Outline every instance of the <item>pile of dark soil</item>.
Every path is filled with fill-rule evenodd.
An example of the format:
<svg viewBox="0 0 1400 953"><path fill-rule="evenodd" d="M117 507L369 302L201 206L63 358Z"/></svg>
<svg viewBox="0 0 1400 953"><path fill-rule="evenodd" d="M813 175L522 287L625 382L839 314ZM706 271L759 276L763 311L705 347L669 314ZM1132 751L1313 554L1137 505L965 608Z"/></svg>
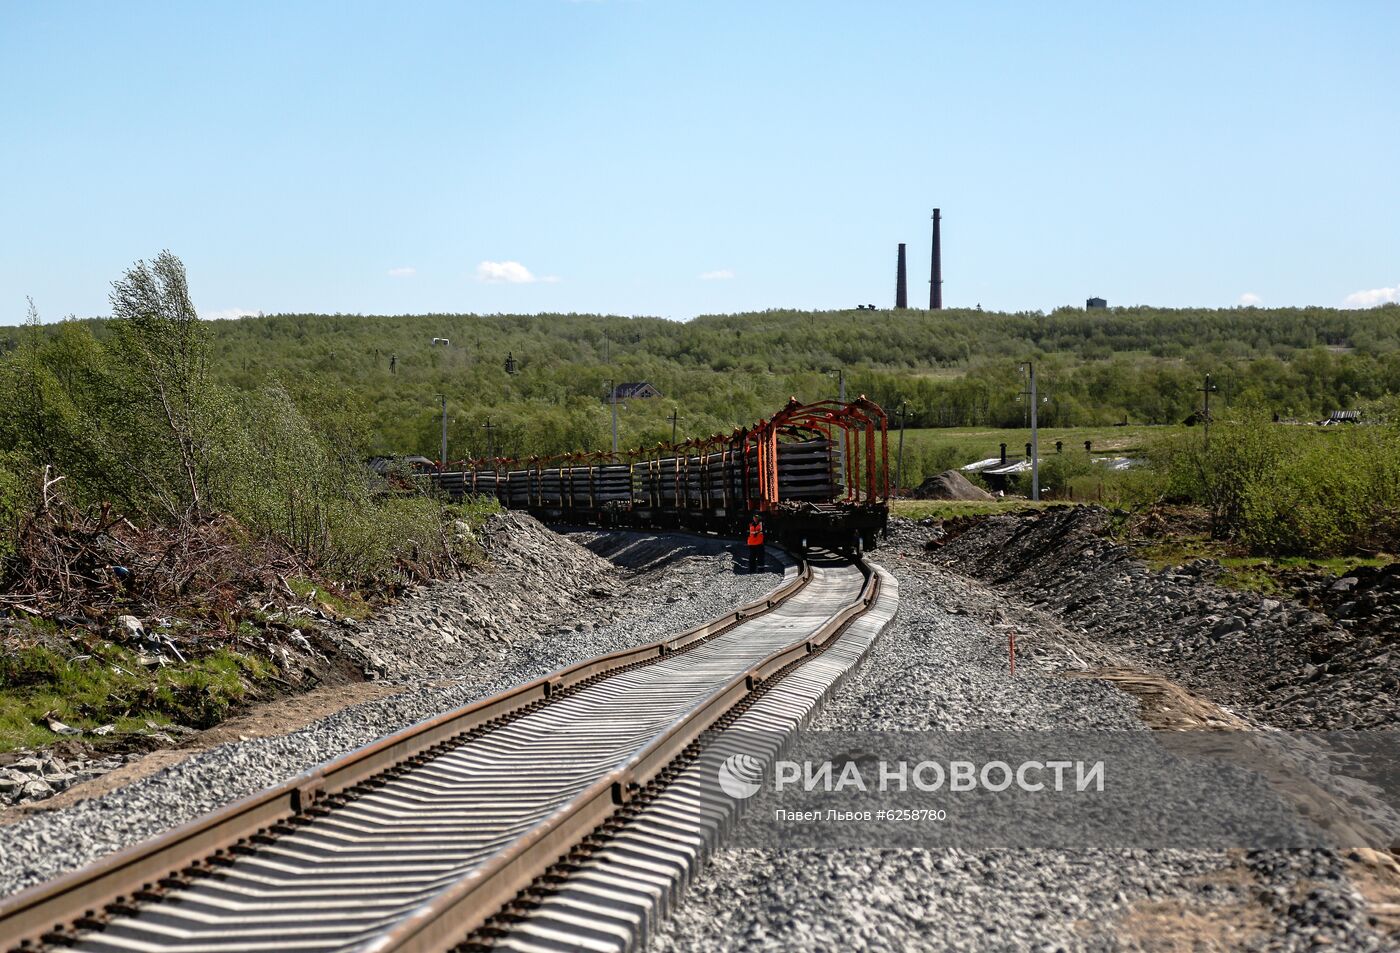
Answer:
<svg viewBox="0 0 1400 953"><path fill-rule="evenodd" d="M990 493L972 483L957 470L949 470L928 478L910 493L916 499L956 500L961 501L986 501L994 498Z"/></svg>

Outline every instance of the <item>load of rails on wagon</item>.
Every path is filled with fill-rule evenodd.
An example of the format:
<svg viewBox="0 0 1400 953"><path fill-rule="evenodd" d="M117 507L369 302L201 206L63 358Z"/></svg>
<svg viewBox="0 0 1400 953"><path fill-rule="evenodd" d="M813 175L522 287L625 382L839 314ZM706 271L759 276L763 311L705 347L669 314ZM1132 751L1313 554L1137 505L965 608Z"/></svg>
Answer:
<svg viewBox="0 0 1400 953"><path fill-rule="evenodd" d="M546 521L624 528L678 529L737 536L756 511L762 517L768 537L796 550L817 547L857 552L873 547L888 522L887 417L878 405L863 397L848 403L835 401L801 404L794 399L774 416L733 432L620 453L585 452L554 457L478 460L423 467L413 477L456 499L473 494L495 498L506 508L525 510Z"/></svg>

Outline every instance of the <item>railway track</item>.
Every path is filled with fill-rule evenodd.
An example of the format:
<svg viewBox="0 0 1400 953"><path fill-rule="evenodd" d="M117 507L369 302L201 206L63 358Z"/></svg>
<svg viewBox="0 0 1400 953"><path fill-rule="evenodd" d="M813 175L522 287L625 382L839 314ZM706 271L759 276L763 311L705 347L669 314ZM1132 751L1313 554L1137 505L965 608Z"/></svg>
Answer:
<svg viewBox="0 0 1400 953"><path fill-rule="evenodd" d="M68 948L91 951L446 950L463 947L626 949L644 939L657 913L738 808L715 791L695 797L696 771L712 770L717 738L741 739L744 724L795 724L848 669L892 611L889 597L871 612L888 577L842 558L806 562L766 599L660 643L587 661L418 725L161 837L0 903L0 949ZM584 861L612 850L601 877L573 883Z"/></svg>

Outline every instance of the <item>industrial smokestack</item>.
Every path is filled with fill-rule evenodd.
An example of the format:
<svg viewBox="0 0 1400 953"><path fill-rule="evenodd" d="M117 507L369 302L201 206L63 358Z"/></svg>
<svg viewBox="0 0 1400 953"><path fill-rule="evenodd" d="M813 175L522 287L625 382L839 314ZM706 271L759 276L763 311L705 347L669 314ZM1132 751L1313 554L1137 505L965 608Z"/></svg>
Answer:
<svg viewBox="0 0 1400 953"><path fill-rule="evenodd" d="M932 241L930 291L930 310L942 310L941 245L940 229L941 219L941 210L935 207L932 214Z"/></svg>
<svg viewBox="0 0 1400 953"><path fill-rule="evenodd" d="M895 309L907 309L908 305L907 298L906 255L906 243L899 243L898 248L897 271L897 280L895 302Z"/></svg>

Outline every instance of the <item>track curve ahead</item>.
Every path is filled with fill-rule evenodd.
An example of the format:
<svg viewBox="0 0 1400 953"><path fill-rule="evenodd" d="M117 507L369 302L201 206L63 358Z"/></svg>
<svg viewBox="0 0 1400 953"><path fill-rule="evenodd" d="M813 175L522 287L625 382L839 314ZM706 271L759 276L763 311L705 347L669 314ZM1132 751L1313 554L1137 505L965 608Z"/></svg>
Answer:
<svg viewBox="0 0 1400 953"><path fill-rule="evenodd" d="M782 650L801 645L860 602L867 580L860 566L836 559L813 562L810 582L768 612L743 621L687 651L622 670L418 760L339 803L314 811L239 850L238 855L197 879L181 883L107 917L99 929L81 930L70 945L84 951L329 951L431 948L414 924L485 868L507 864L522 845L549 835L543 832L602 781L651 750L683 721L716 704L745 672Z"/></svg>

